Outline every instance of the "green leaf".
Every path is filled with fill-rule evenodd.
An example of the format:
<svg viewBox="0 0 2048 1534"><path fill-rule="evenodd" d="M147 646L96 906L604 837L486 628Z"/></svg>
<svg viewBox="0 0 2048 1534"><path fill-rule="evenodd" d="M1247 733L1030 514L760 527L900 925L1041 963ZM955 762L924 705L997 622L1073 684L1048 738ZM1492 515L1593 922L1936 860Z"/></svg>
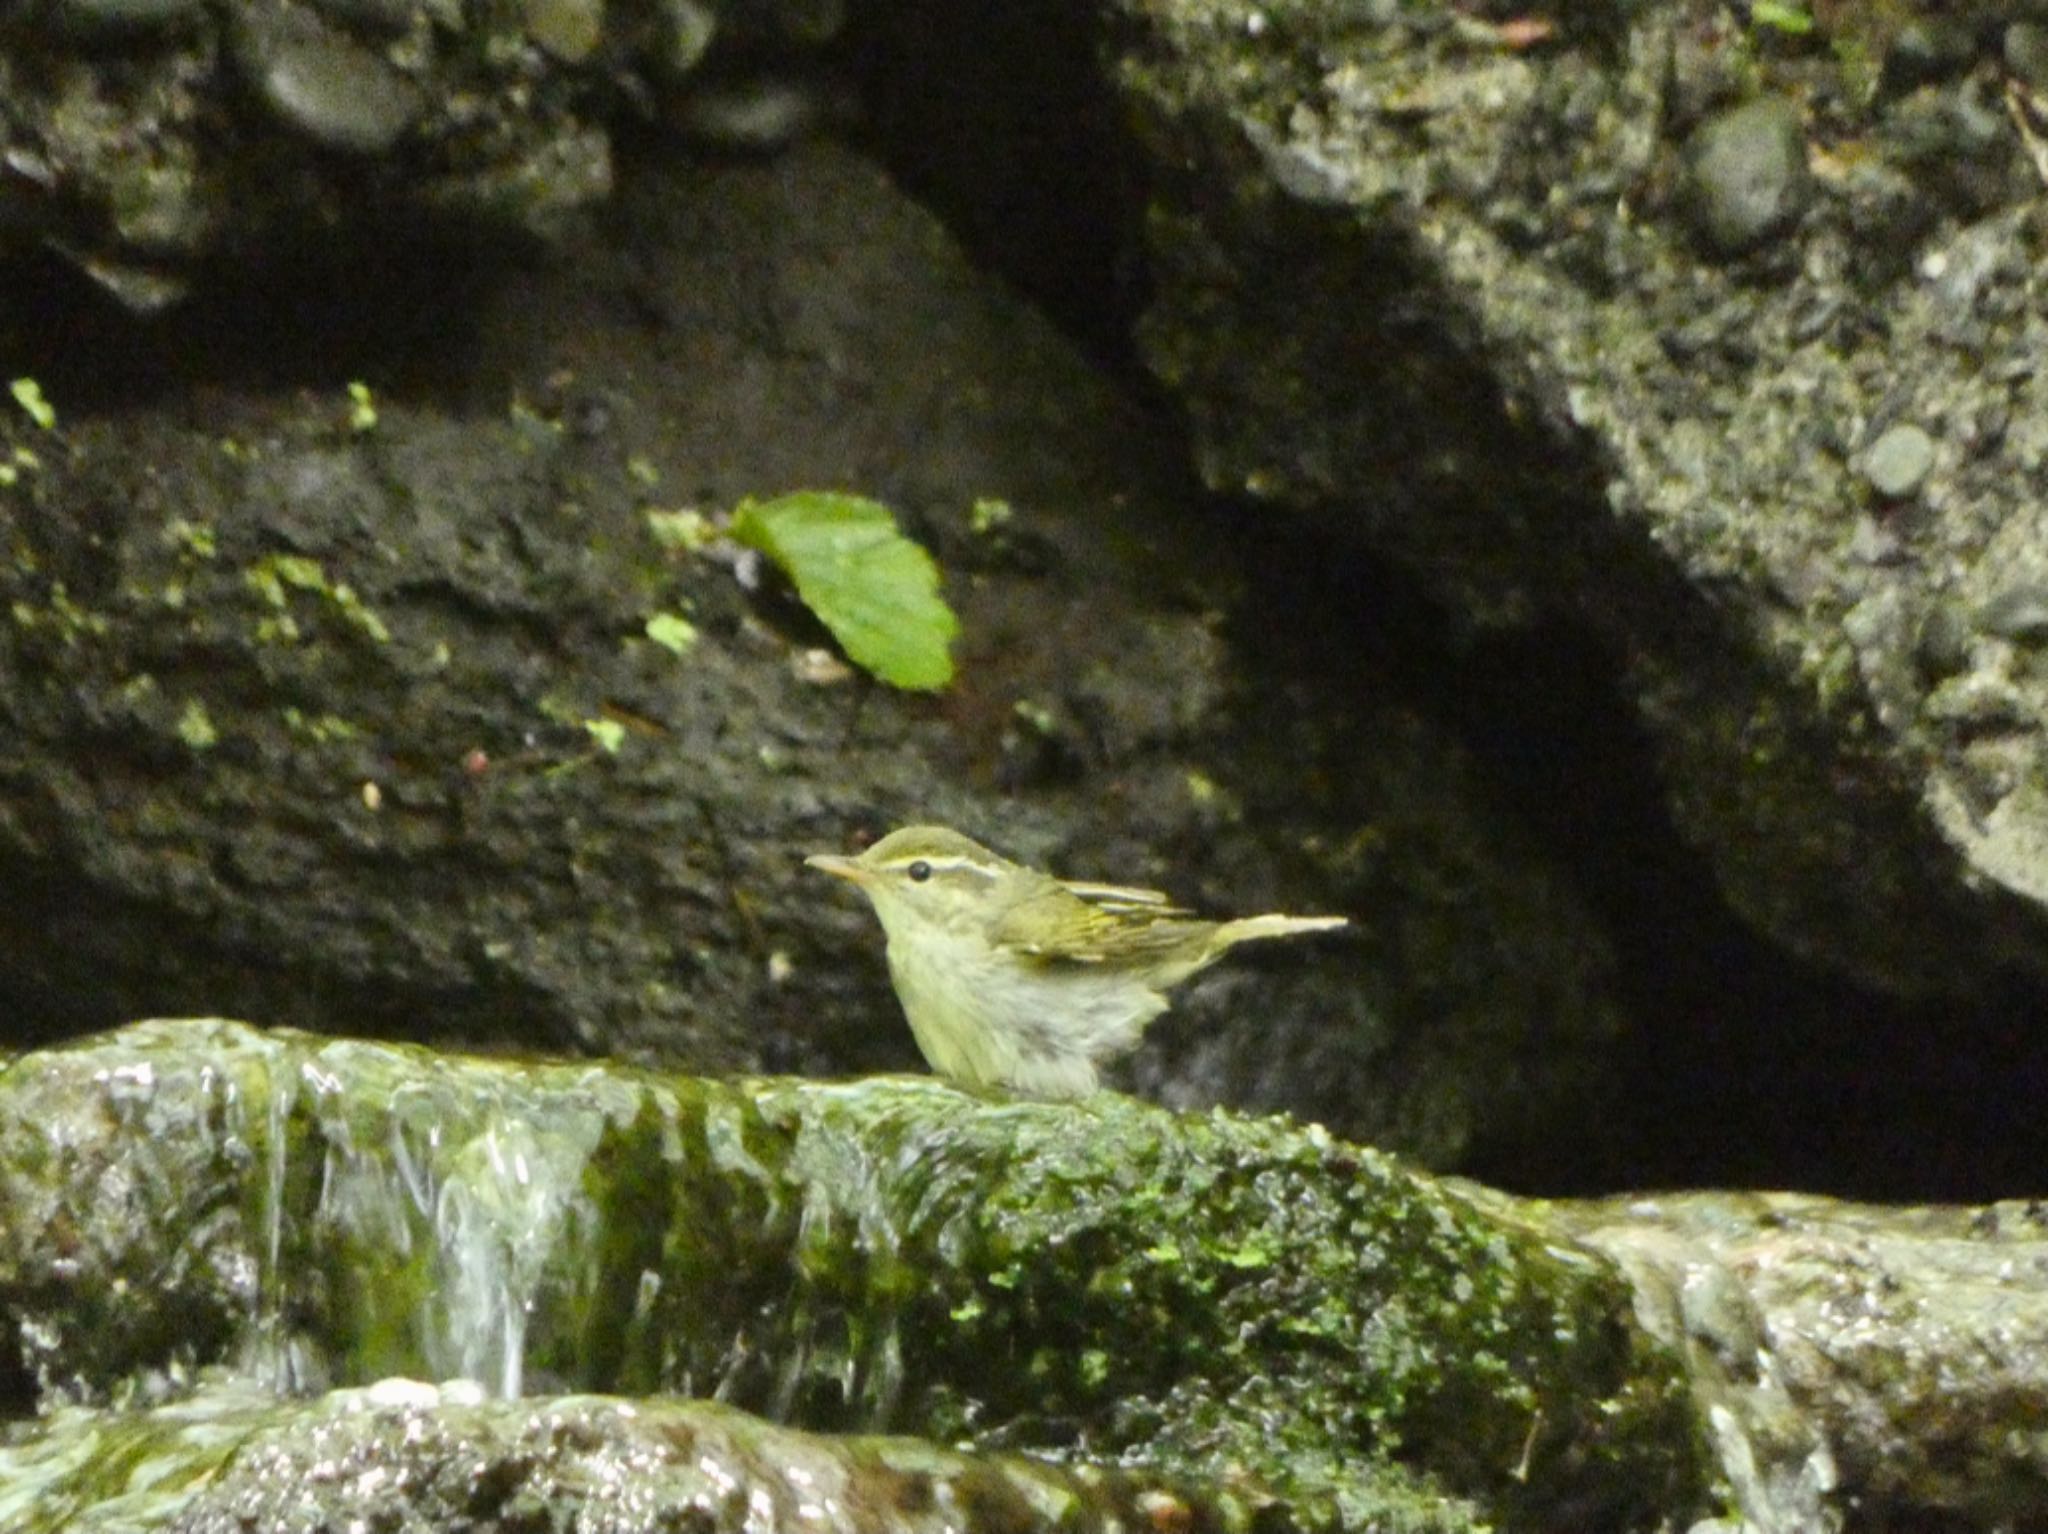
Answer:
<svg viewBox="0 0 2048 1534"><path fill-rule="evenodd" d="M1754 24L1770 27L1789 35L1805 35L1813 29L1814 23L1812 16L1801 5L1780 0L1754 0L1751 9L1751 18Z"/></svg>
<svg viewBox="0 0 2048 1534"><path fill-rule="evenodd" d="M46 430L54 429L57 419L55 410L48 402L37 380L32 377L19 377L11 381L10 392L17 404L26 412L39 428Z"/></svg>
<svg viewBox="0 0 2048 1534"><path fill-rule="evenodd" d="M643 627L647 638L680 656L694 646L698 638L698 632L694 625L677 613L662 612L649 617Z"/></svg>
<svg viewBox="0 0 2048 1534"><path fill-rule="evenodd" d="M351 402L349 420L351 430L357 433L364 433L374 429L379 421L373 393L367 384L361 381L350 381L346 387Z"/></svg>
<svg viewBox="0 0 2048 1534"><path fill-rule="evenodd" d="M958 632L958 620L938 592L938 570L927 551L900 532L888 507L861 497L827 492L800 492L764 502L745 501L732 517L732 537L762 552L788 574L805 604L824 622L852 661L899 688L929 690L944 687L954 676L949 644Z"/></svg>
<svg viewBox="0 0 2048 1534"><path fill-rule="evenodd" d="M583 720L584 727L598 747L607 754L617 754L623 744L626 732L624 726L614 720L599 717Z"/></svg>

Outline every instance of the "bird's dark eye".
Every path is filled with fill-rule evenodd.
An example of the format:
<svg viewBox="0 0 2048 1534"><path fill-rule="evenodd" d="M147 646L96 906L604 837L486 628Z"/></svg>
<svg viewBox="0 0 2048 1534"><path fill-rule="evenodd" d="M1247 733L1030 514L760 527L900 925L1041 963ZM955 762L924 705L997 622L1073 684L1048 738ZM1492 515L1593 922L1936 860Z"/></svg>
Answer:
<svg viewBox="0 0 2048 1534"><path fill-rule="evenodd" d="M908 865L906 872L909 878L915 882L924 882L930 878L933 871L931 866L927 861L919 860Z"/></svg>

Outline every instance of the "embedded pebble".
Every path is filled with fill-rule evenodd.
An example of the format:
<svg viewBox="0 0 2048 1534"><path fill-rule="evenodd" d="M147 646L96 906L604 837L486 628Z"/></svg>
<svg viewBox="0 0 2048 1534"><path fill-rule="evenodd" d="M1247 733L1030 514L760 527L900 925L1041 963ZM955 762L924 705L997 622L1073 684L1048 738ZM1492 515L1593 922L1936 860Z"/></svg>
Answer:
<svg viewBox="0 0 2048 1534"><path fill-rule="evenodd" d="M668 46L660 62L672 76L685 75L697 67L710 47L717 33L717 16L711 9L697 0L666 0L661 9L668 28Z"/></svg>
<svg viewBox="0 0 2048 1534"><path fill-rule="evenodd" d="M604 0L524 0L525 31L541 49L562 63L581 63L595 52L603 37L605 20Z"/></svg>
<svg viewBox="0 0 2048 1534"><path fill-rule="evenodd" d="M1953 602L1944 599L1936 601L1925 613L1918 626L1915 644L1915 657L1925 675L1931 678L1948 676L1961 672L1970 660L1970 626Z"/></svg>
<svg viewBox="0 0 2048 1534"><path fill-rule="evenodd" d="M1868 515L1860 515L1856 520L1846 551L1849 558L1865 564L1880 565L1896 561L1904 551L1896 533Z"/></svg>
<svg viewBox="0 0 2048 1534"><path fill-rule="evenodd" d="M131 255L189 256L203 249L214 228L215 212L199 195L191 167L180 157L134 157L117 164L107 181L113 213L113 231L124 252Z"/></svg>
<svg viewBox="0 0 2048 1534"><path fill-rule="evenodd" d="M1805 208L1811 189L1803 127L1797 107L1779 97L1763 97L1714 117L1694 133L1689 152L1692 215L1699 232L1721 254L1734 254L1750 249L1791 225Z"/></svg>
<svg viewBox="0 0 2048 1534"><path fill-rule="evenodd" d="M2017 21L2008 26L2003 36L2003 55L2006 66L2018 79L2037 90L2048 90L2048 24L2028 21Z"/></svg>
<svg viewBox="0 0 2048 1534"><path fill-rule="evenodd" d="M250 7L238 13L238 24L231 29L235 58L261 100L279 120L329 149L373 155L390 148L421 113L423 102L417 87L381 56L332 30L308 12Z"/></svg>
<svg viewBox="0 0 2048 1534"><path fill-rule="evenodd" d="M2007 680L1977 670L1948 678L1929 690L1921 711L1932 722L1986 729L2001 728L2018 724L2028 719L2028 709L2014 686Z"/></svg>
<svg viewBox="0 0 2048 1534"><path fill-rule="evenodd" d="M2037 641L2048 637L2048 583L2025 582L2008 587L1985 603L1978 613L1978 627L1984 632L2016 641Z"/></svg>
<svg viewBox="0 0 2048 1534"><path fill-rule="evenodd" d="M1887 428L1865 453L1863 475L1880 496L1895 500L1908 497L1918 490L1933 466L1935 457L1935 442L1925 430L1911 423L1903 423Z"/></svg>
<svg viewBox="0 0 2048 1534"><path fill-rule="evenodd" d="M822 86L807 80L764 76L724 82L694 91L675 105L670 119L676 127L697 142L719 150L744 153L777 152L825 123L833 106Z"/></svg>

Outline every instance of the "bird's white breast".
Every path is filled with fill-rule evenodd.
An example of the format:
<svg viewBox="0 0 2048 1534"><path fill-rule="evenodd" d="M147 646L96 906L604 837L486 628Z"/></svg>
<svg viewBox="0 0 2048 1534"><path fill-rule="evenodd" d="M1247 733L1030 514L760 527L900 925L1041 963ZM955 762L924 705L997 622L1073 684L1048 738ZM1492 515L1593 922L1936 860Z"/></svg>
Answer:
<svg viewBox="0 0 2048 1534"><path fill-rule="evenodd" d="M936 1071L974 1084L1001 1086L1040 1097L1082 1097L1097 1089L1096 1064L1134 1048L1145 1025L1166 1008L1164 996L1129 975L1082 966L1039 966L1012 974L995 962L982 939L927 933L920 942L890 943L888 953L892 981L921 1052Z"/></svg>

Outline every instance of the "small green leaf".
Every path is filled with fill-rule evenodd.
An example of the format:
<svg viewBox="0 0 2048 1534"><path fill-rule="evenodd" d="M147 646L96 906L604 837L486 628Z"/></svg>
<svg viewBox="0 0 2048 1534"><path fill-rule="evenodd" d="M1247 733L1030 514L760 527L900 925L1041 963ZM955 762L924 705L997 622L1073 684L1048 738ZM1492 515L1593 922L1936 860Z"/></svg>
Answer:
<svg viewBox="0 0 2048 1534"><path fill-rule="evenodd" d="M1783 0L1753 0L1750 11L1752 22L1757 25L1769 27L1788 35L1802 35L1812 32L1815 20L1803 6Z"/></svg>
<svg viewBox="0 0 2048 1534"><path fill-rule="evenodd" d="M731 536L765 554L791 577L802 600L832 632L850 659L886 682L901 688L927 690L943 688L954 676L949 644L958 632L958 620L938 592L938 570L927 551L900 532L888 507L862 497L826 492L799 492L767 502L743 502L732 519Z"/></svg>
<svg viewBox="0 0 2048 1534"><path fill-rule="evenodd" d="M604 718L593 718L583 721L586 730L600 749L607 754L616 754L623 744L626 732L624 726L615 720Z"/></svg>
<svg viewBox="0 0 2048 1534"><path fill-rule="evenodd" d="M688 620L675 613L662 612L647 618L644 629L647 638L679 656L684 654L697 643L698 631Z"/></svg>
<svg viewBox="0 0 2048 1534"><path fill-rule="evenodd" d="M188 699L177 723L177 732L186 745L196 752L204 752L218 743L218 733L203 703L196 698Z"/></svg>
<svg viewBox="0 0 2048 1534"><path fill-rule="evenodd" d="M372 390L365 382L351 380L346 387L351 403L349 414L349 424L352 431L360 434L374 429L379 421Z"/></svg>
<svg viewBox="0 0 2048 1534"><path fill-rule="evenodd" d="M55 427L57 420L56 412L45 396L37 380L32 377L20 377L11 381L10 391L15 401L30 417L40 429L49 430Z"/></svg>

